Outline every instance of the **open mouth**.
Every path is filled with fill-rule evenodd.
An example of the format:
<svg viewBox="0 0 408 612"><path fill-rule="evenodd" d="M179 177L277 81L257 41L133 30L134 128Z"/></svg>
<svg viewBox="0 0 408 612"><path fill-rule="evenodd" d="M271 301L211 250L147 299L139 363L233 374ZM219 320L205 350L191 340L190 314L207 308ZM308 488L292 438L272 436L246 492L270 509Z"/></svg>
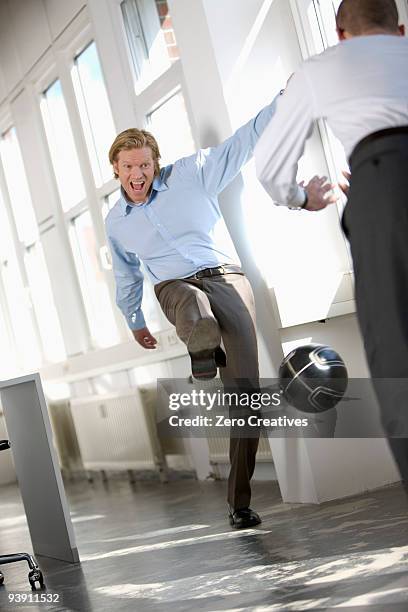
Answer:
<svg viewBox="0 0 408 612"><path fill-rule="evenodd" d="M145 181L130 181L130 185L133 191L137 192L141 192L143 189L145 185Z"/></svg>

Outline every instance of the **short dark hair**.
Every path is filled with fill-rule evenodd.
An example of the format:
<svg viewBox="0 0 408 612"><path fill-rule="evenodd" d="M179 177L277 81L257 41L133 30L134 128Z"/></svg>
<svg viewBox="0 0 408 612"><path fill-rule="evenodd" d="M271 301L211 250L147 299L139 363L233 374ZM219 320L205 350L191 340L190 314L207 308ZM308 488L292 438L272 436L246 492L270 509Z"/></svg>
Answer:
<svg viewBox="0 0 408 612"><path fill-rule="evenodd" d="M338 29L342 31L348 31L352 36L360 35L369 30L378 28L387 31L393 32L398 29L398 11L395 0L343 0L339 7L336 20Z"/></svg>

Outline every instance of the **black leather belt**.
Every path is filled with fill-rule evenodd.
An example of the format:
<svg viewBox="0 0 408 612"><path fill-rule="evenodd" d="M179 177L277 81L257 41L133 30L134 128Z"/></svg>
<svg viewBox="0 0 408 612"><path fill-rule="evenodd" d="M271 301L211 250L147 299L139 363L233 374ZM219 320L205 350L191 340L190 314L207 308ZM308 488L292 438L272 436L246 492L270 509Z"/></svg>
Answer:
<svg viewBox="0 0 408 612"><path fill-rule="evenodd" d="M229 265L224 265L216 267L204 269L187 278L195 279L199 279L228 274L234 273L237 274L244 274L242 270L239 266L235 265L227 264Z"/></svg>
<svg viewBox="0 0 408 612"><path fill-rule="evenodd" d="M408 126L399 126L397 127L384 129L370 134L361 140L356 146L350 156L350 165L353 166L359 156L367 151L367 145L369 146L368 150L373 154L377 153L373 147L378 143L386 143L389 137L408 136Z"/></svg>

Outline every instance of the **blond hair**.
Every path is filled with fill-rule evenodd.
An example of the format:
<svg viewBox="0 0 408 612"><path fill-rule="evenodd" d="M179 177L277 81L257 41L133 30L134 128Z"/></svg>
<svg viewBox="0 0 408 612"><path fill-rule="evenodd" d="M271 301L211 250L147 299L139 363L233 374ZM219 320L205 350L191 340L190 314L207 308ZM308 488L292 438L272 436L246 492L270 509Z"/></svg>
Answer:
<svg viewBox="0 0 408 612"><path fill-rule="evenodd" d="M117 161L120 151L125 150L140 149L138 148L149 147L151 150L154 163L154 172L155 176L158 176L160 172L160 164L159 166L160 154L159 147L157 141L151 133L145 130L140 130L136 128L130 128L120 133L115 139L109 151L109 160L112 165ZM116 171L114 171L115 178L118 178Z"/></svg>

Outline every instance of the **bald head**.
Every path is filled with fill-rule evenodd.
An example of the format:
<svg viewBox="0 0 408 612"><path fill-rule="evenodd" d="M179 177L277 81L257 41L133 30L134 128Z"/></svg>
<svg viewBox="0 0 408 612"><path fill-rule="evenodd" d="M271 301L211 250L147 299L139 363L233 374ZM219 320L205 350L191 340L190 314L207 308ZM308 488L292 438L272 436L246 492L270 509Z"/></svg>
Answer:
<svg viewBox="0 0 408 612"><path fill-rule="evenodd" d="M372 33L382 33L399 34L398 21L398 12L395 0L343 0L338 9L336 21L339 34L347 33L351 36L359 36Z"/></svg>

